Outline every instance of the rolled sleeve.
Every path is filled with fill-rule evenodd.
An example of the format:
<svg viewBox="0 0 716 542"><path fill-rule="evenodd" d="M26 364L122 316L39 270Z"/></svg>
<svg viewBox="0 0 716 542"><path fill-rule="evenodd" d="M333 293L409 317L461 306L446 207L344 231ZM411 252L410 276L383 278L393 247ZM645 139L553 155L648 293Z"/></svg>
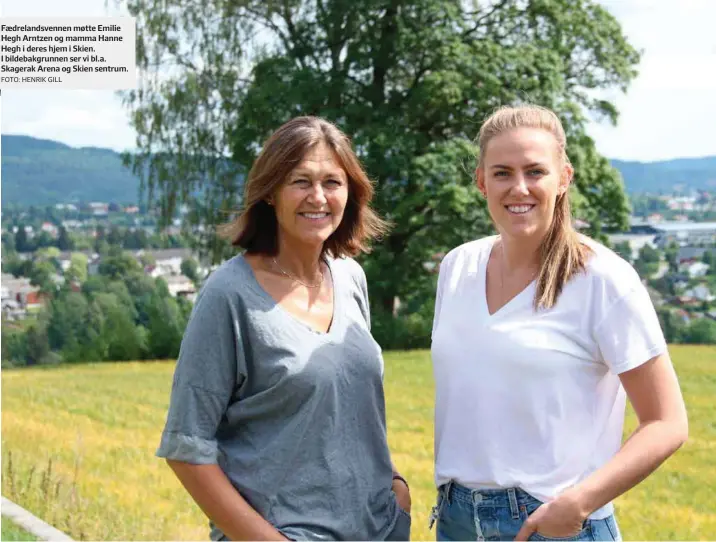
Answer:
<svg viewBox="0 0 716 542"><path fill-rule="evenodd" d="M236 390L245 377L245 365L239 332L237 312L221 289L207 288L198 298L185 332L175 370L167 418L156 455L165 458L195 464L218 464L219 445L216 439L217 432L231 402L236 400Z"/></svg>

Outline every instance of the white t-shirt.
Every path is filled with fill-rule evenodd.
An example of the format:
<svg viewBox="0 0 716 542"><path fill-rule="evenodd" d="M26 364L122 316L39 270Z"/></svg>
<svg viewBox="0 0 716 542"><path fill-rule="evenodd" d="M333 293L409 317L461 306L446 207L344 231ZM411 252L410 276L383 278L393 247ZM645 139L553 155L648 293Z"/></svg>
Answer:
<svg viewBox="0 0 716 542"><path fill-rule="evenodd" d="M435 479L438 487L451 479L471 489L518 487L547 502L603 465L617 452L621 445L626 396L617 375L636 367L667 350L666 343L648 293L633 268L611 250L586 237L582 239L594 252L588 259L586 272L573 277L565 286L553 309L534 311L535 281L491 316L486 303L486 265L497 235L460 245L445 257L440 268L432 338L432 355L436 392L435 423ZM603 519L614 511L611 503L591 514L592 519Z"/></svg>

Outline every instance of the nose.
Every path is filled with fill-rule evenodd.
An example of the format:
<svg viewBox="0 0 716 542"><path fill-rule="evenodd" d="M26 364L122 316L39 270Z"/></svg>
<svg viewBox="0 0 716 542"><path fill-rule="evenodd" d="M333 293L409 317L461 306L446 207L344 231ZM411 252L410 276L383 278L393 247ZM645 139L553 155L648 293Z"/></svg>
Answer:
<svg viewBox="0 0 716 542"><path fill-rule="evenodd" d="M308 201L318 206L323 205L326 201L325 193L320 183L314 183L308 195Z"/></svg>
<svg viewBox="0 0 716 542"><path fill-rule="evenodd" d="M524 174L520 173L517 173L514 178L515 180L511 190L521 195L528 195L529 191L527 181Z"/></svg>

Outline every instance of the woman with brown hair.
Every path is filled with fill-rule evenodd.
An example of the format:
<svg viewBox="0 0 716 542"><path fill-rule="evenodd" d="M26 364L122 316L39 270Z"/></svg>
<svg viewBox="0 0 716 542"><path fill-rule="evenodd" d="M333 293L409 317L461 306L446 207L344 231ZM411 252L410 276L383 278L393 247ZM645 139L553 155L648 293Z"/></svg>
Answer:
<svg viewBox="0 0 716 542"><path fill-rule="evenodd" d="M437 540L620 540L620 536L611 501L647 477L687 439L687 419L684 404L659 323L648 294L633 268L609 249L573 230L568 191L573 171L566 154L566 136L557 115L536 105L499 109L480 129L476 182L499 234L467 243L451 251L441 263L433 330L432 351L436 388L435 427L435 477L439 497L430 522L438 521ZM621 446L625 401L628 395L640 424L628 440Z"/></svg>
<svg viewBox="0 0 716 542"><path fill-rule="evenodd" d="M346 136L331 123L315 117L298 117L284 124L268 139L246 179L243 213L221 231L245 252L228 260L213 272L202 289L185 332L175 372L167 422L157 455L165 457L180 481L212 522L211 539L408 540L410 531L410 496L406 481L393 469L387 444L381 349L371 336L366 281L362 268L350 258L367 249L367 242L386 230L385 224L370 208L373 189Z"/></svg>

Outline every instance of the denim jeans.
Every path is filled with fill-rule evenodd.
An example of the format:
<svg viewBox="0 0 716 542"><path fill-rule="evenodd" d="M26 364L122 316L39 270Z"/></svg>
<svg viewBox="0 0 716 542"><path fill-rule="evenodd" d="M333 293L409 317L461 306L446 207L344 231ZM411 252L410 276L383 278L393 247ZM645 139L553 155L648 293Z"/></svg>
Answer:
<svg viewBox="0 0 716 542"><path fill-rule="evenodd" d="M519 488L480 490L472 490L452 482L439 487L437 503L431 515L431 525L437 519L437 541L478 540L513 540L527 517L543 503ZM590 519L586 520L581 531L574 536L561 538L548 538L534 532L528 540L585 541L621 541L621 535L613 515L604 519L596 520Z"/></svg>

